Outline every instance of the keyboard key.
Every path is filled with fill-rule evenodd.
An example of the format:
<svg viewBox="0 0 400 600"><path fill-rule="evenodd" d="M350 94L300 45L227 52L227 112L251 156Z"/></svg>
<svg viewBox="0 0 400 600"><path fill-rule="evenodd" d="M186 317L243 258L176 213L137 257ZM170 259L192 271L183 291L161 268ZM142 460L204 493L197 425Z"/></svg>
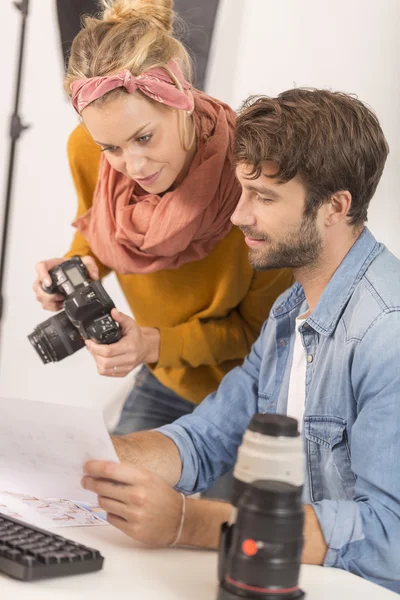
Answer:
<svg viewBox="0 0 400 600"><path fill-rule="evenodd" d="M37 562L34 557L26 555L23 555L21 558L21 563L26 566L29 567L35 565L33 564L37 564Z"/></svg>
<svg viewBox="0 0 400 600"><path fill-rule="evenodd" d="M10 549L12 548L8 549L4 552L4 557L6 558L10 558L11 560L15 560L19 557L21 556L21 552L15 549Z"/></svg>

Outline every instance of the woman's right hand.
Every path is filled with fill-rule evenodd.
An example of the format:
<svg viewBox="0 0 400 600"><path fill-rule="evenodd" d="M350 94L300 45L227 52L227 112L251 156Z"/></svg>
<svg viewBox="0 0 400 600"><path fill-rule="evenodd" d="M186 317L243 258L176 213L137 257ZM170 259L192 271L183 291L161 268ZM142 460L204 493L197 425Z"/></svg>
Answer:
<svg viewBox="0 0 400 600"><path fill-rule="evenodd" d="M55 258L39 262L36 266L36 271L37 277L33 285L33 289L35 293L37 301L41 304L44 309L57 312L63 308L64 296L61 294L47 294L42 288L42 283L47 286L51 286L51 279L49 275L49 270L68 259L64 258ZM94 280L99 279L99 269L93 257L89 256L85 256L81 258L87 269L90 277Z"/></svg>

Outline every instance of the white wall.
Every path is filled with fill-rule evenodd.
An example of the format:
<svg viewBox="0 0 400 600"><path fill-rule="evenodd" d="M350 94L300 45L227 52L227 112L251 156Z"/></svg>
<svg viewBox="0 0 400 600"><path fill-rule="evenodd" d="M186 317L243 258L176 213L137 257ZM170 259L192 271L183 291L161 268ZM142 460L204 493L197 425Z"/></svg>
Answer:
<svg viewBox="0 0 400 600"><path fill-rule="evenodd" d="M391 153L381 185L371 207L370 224L371 230L400 257L400 238L397 234L400 212L397 194L400 184L400 170L396 168L400 157L400 77L400 43L397 34L400 22L400 3L396 0L369 2L356 0L221 0L208 85L209 92L236 107L250 93L276 94L295 85L326 87L355 93L377 111L391 146ZM90 356L84 349L59 364L43 366L25 336L47 316L36 303L31 288L34 278L34 265L38 260L62 254L67 247L73 232L70 226L75 210L75 197L66 160L65 146L68 134L76 122L75 115L62 93L62 66L55 15L55 2L51 0L30 0L31 7L28 25L27 54L21 111L25 121L33 124L33 128L24 134L18 146L5 293L6 306L0 344L0 397L18 397L76 404L107 406L112 398L121 398L129 381L103 378L97 375ZM7 136L11 111L20 17L11 0L3 0L0 45L0 69L2 80L0 99L0 166L6 166L9 140ZM108 290L121 310L128 311L127 306L114 282L106 280ZM0 168L0 207L2 207L5 184L5 169Z"/></svg>
<svg viewBox="0 0 400 600"><path fill-rule="evenodd" d="M377 113L390 145L390 154L384 174L369 213L369 226L373 233L400 258L400 203L397 196L400 185L400 58L400 2L396 0L368 1L360 0L264 0L222 0L218 29L219 35L213 48L213 64L208 81L209 92L218 96L237 108L249 94L277 95L282 90L300 86L321 87L357 94L360 99L368 103ZM230 80L230 84L221 89L221 78ZM238 35L237 21L241 24Z"/></svg>

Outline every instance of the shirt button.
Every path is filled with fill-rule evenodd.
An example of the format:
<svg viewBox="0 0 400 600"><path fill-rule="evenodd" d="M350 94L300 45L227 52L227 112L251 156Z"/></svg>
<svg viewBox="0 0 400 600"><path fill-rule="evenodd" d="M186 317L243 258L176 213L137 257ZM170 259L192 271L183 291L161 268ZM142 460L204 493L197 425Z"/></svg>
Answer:
<svg viewBox="0 0 400 600"><path fill-rule="evenodd" d="M281 314L283 312L283 308L281 307L277 307L275 311L277 315L278 314Z"/></svg>
<svg viewBox="0 0 400 600"><path fill-rule="evenodd" d="M313 361L313 356L312 354L308 354L307 359L309 363L312 363Z"/></svg>
<svg viewBox="0 0 400 600"><path fill-rule="evenodd" d="M286 339L282 339L279 341L279 345L282 347L286 347L287 345L287 341Z"/></svg>

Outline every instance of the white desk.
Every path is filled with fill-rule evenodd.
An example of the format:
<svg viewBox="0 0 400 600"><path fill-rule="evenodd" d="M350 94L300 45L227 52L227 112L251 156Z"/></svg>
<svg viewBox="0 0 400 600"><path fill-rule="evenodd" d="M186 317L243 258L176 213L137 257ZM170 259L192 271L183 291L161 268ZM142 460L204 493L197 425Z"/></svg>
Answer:
<svg viewBox="0 0 400 600"><path fill-rule="evenodd" d="M0 575L0 600L6 600L135 600L215 600L217 592L217 553L213 552L172 549L162 550L150 550L136 547L134 542L114 528L108 527L57 529L57 533L81 543L99 549L105 558L103 570L96 573L55 579L32 583L25 583ZM304 566L302 571L301 586L306 593L306 600L354 600L360 598L364 600L398 600L398 595L341 570L310 566Z"/></svg>

